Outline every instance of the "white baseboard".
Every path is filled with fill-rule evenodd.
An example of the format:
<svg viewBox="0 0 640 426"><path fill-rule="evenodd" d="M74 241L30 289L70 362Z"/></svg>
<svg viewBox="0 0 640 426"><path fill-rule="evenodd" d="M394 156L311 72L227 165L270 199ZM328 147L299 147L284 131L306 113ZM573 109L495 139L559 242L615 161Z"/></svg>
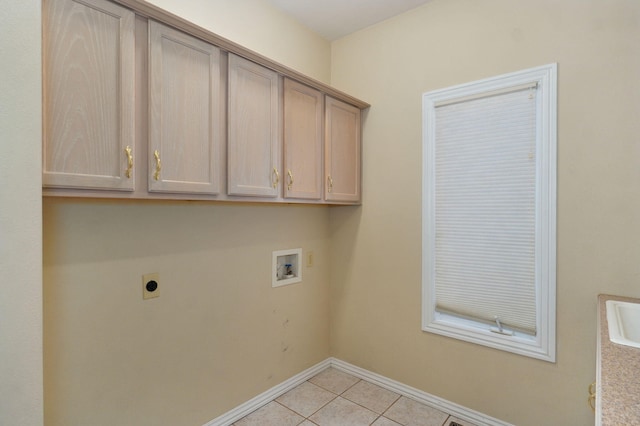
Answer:
<svg viewBox="0 0 640 426"><path fill-rule="evenodd" d="M263 406L324 370L330 366L419 402L450 414L462 420L470 422L479 426L513 426L510 424L419 390L372 372L353 365L335 358L329 358L302 372L207 423L202 426L228 426Z"/></svg>
<svg viewBox="0 0 640 426"><path fill-rule="evenodd" d="M301 384L315 375L331 366L331 358L329 358L279 384L237 407L205 424L204 426L228 426L270 402L290 390Z"/></svg>

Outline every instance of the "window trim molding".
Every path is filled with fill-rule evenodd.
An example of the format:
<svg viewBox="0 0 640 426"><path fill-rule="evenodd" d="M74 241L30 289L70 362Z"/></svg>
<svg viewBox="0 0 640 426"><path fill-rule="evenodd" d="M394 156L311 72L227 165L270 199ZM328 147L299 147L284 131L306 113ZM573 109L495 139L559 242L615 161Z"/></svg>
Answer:
<svg viewBox="0 0 640 426"><path fill-rule="evenodd" d="M423 168L422 211L422 330L554 363L556 359L556 234L557 174L557 63L542 66L424 93L422 97L423 105ZM434 158L435 140L435 104L472 97L537 82L536 131L536 146L538 162L536 170L536 327L538 331L535 337L515 332L512 337L490 332L491 326L435 311L434 257L428 254L435 252L435 238L429 238L435 231L434 205L435 187L435 169L430 159Z"/></svg>

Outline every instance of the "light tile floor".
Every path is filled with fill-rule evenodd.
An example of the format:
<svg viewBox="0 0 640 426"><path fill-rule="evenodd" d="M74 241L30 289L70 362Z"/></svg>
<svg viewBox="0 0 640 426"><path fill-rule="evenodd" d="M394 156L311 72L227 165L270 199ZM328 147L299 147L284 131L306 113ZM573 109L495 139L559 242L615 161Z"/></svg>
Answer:
<svg viewBox="0 0 640 426"><path fill-rule="evenodd" d="M474 426L469 423L456 418L448 414L333 368L328 368L310 379L235 423L234 426L376 426Z"/></svg>

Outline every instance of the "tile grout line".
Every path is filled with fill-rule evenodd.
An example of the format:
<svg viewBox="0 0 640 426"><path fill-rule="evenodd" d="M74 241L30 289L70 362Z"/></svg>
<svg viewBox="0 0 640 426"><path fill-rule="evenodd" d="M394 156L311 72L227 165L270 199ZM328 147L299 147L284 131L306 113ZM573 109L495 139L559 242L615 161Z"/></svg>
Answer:
<svg viewBox="0 0 640 426"><path fill-rule="evenodd" d="M354 384L350 386L341 393L337 394L332 391L310 381L312 378L306 381L325 390L326 390L337 396L321 407L308 417L305 419L315 424L317 424L309 419L315 414L337 399L337 398L341 398L352 403L377 415L377 417L368 425L372 425L381 418L385 418L396 423L398 423L383 415L401 399L402 395L396 393L397 397L393 401L382 413L375 412L370 408L350 399L343 395L360 383L365 382L382 389L386 389L376 384L361 378L359 378ZM352 377L358 378L357 377L345 372L345 374L348 374ZM446 419L443 425L446 424ZM402 426L406 426L399 423ZM451 416L449 415L447 419Z"/></svg>
<svg viewBox="0 0 640 426"><path fill-rule="evenodd" d="M310 381L313 377L307 380L306 382L332 393L336 396L313 413L304 419L309 421L314 424L318 425L309 419L339 397L352 403L377 415L377 417L369 424L371 425L381 418L385 418L396 423L396 421L383 415L394 406L402 397L402 395L395 392L397 396L389 406L381 413L377 413L370 408L348 398L344 394L361 382L365 382L382 389L388 390L376 384L343 371L343 373L348 374L352 377L357 378L358 380L339 394L336 393L318 384L316 384ZM452 416L448 415L442 426L446 425L446 421ZM400 423L399 422L400 426L406 426ZM294 412L291 408L287 407Z"/></svg>
<svg viewBox="0 0 640 426"><path fill-rule="evenodd" d="M374 411L370 408L365 406L342 395L350 389L354 387L361 382L365 382L385 390L389 390L369 381L364 379L359 379L356 383L339 395L341 397L348 401L353 403L378 415L378 417L370 424L374 423L382 417L385 417L385 418L395 422L388 417L383 416L385 413L399 401L402 395L395 393L397 392L389 391L399 395L394 400L382 413L378 413ZM356 376L351 375L355 378ZM400 426L405 426L404 424Z"/></svg>
<svg viewBox="0 0 640 426"><path fill-rule="evenodd" d="M384 413L380 414L380 417L384 417L384 415L386 413L402 398L402 395L395 393L399 396L382 412ZM388 417L385 417L386 418L396 423L398 423L394 420ZM373 383L372 384L386 390L388 390L379 386ZM372 383L370 382L369 382L367 383ZM401 424L403 426L401 423L398 424Z"/></svg>
<svg viewBox="0 0 640 426"><path fill-rule="evenodd" d="M310 380L307 380L306 383L309 383L333 394L335 396L332 399L323 405L311 414L309 416L305 417L305 420L308 420L313 423L316 424L316 423L309 419L313 416L313 415L317 413L336 399L341 395L339 395L314 383L310 382Z"/></svg>
<svg viewBox="0 0 640 426"><path fill-rule="evenodd" d="M304 419L316 424L316 423L309 419L328 405L335 400L340 397L354 403L356 402L351 401L346 398L342 397L343 394L360 382L364 380L359 378L355 376L348 374L351 376L358 379L355 383L346 389L342 393L337 394L334 392L310 381L313 377L305 381L331 393L336 396L322 406L317 410ZM365 408L367 407L362 407Z"/></svg>
<svg viewBox="0 0 640 426"><path fill-rule="evenodd" d="M320 411L338 398L341 398L358 406L373 413L378 416L368 425L373 424L381 418L385 416L383 415L403 396L399 394L390 405L381 413L375 412L370 408L363 405L344 396L343 395L360 383L365 382L384 389L377 385L366 380L359 378L348 373L352 377L359 379L348 387L345 390L338 394L320 385L310 381L313 377L304 382L308 383L333 394L334 397L311 414L309 416L305 417L300 413L280 402L275 400L274 401L304 418L300 424L304 423L305 420L317 425L316 423L311 420L311 417Z"/></svg>

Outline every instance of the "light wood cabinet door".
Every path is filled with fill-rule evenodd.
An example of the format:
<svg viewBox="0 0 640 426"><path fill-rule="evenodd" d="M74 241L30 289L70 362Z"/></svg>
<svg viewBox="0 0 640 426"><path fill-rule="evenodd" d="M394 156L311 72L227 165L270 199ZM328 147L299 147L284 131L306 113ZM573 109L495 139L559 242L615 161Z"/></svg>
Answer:
<svg viewBox="0 0 640 426"><path fill-rule="evenodd" d="M43 186L50 187L108 189L132 191L134 187L133 153L134 145L134 23L135 17L133 12L116 4L101 0L46 0L43 4L43 44L44 90L43 111L44 119L43 158Z"/></svg>
<svg viewBox="0 0 640 426"><path fill-rule="evenodd" d="M361 200L361 116L358 108L327 96L325 102L325 200L330 201L348 202L357 203Z"/></svg>
<svg viewBox="0 0 640 426"><path fill-rule="evenodd" d="M282 176L281 165L281 143L279 123L279 110L278 73L233 54L229 54L228 97L228 194L233 195L278 197Z"/></svg>
<svg viewBox="0 0 640 426"><path fill-rule="evenodd" d="M289 79L284 79L284 198L318 200L322 198L323 169L322 165L323 95L319 91Z"/></svg>
<svg viewBox="0 0 640 426"><path fill-rule="evenodd" d="M149 22L149 192L160 192L217 194L220 189L220 148L221 144L220 87L220 53L219 48L154 21Z"/></svg>

